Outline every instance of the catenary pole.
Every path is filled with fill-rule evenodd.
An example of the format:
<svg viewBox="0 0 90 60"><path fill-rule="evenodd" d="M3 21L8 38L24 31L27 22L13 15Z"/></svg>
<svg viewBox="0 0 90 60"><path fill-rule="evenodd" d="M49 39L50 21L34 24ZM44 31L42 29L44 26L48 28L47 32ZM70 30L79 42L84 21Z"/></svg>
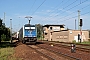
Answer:
<svg viewBox="0 0 90 60"><path fill-rule="evenodd" d="M80 10L78 10L78 30L80 30L80 25L79 27L80 23Z"/></svg>
<svg viewBox="0 0 90 60"><path fill-rule="evenodd" d="M10 30L11 42L12 44L12 19L10 19Z"/></svg>

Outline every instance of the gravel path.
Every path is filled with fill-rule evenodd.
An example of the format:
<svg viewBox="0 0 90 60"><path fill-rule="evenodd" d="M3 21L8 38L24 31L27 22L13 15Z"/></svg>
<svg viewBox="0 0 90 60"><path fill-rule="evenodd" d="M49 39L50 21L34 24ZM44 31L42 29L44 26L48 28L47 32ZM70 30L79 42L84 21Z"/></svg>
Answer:
<svg viewBox="0 0 90 60"><path fill-rule="evenodd" d="M12 55L17 58L21 58L23 60L49 60L43 56L40 54L39 54L34 50L30 48L26 45L22 44L23 45L17 45L19 46L15 47L15 53Z"/></svg>

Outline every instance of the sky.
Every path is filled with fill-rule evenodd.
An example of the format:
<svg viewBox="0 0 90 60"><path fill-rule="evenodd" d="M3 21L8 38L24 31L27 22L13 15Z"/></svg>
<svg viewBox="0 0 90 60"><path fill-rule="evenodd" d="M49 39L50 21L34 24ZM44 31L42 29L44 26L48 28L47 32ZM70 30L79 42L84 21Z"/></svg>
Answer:
<svg viewBox="0 0 90 60"><path fill-rule="evenodd" d="M4 24L5 22L6 27L9 27L10 29L10 19L12 19L12 30L14 31L18 31L23 25L28 23L28 19L24 17L28 16L26 17L32 17L30 23L31 24L43 24L41 25L50 24L57 24L61 25L64 24L65 26L65 28L74 29L75 29L75 19L76 21L76 29L78 29L78 15L81 17L79 18L83 20L83 24L82 29L85 30L90 29L90 0L0 0L0 18L3 19ZM77 11L79 10L80 12Z"/></svg>

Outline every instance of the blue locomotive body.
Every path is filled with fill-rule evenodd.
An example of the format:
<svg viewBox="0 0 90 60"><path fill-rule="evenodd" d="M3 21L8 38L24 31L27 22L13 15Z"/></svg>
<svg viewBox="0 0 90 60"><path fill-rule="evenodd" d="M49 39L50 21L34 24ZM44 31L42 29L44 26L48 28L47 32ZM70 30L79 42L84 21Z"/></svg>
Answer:
<svg viewBox="0 0 90 60"><path fill-rule="evenodd" d="M20 29L19 34L19 40L20 40L24 43L28 42L32 42L36 43L37 39L37 29L35 25L26 24Z"/></svg>

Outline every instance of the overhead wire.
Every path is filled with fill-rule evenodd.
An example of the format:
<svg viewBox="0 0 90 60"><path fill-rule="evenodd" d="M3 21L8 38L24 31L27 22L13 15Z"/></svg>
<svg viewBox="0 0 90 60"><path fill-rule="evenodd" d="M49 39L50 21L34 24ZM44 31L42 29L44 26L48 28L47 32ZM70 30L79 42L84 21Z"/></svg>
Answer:
<svg viewBox="0 0 90 60"><path fill-rule="evenodd" d="M84 3L89 0L86 0L82 2L66 10L67 11L68 11L82 4L83 3ZM55 17L51 17L48 19L53 18L59 16L60 12L59 14L54 16ZM61 13L62 15L65 11ZM76 1L77 1L78 0L76 0Z"/></svg>
<svg viewBox="0 0 90 60"><path fill-rule="evenodd" d="M82 16L83 15L89 14L87 13L90 13L90 11L87 12L80 15Z"/></svg>
<svg viewBox="0 0 90 60"><path fill-rule="evenodd" d="M77 12L78 11L75 11L71 13L70 14L63 17L58 18L60 19L63 19L64 17L64 19L69 16ZM78 10L80 10L84 9L90 6L90 4L86 6L85 6Z"/></svg>
<svg viewBox="0 0 90 60"><path fill-rule="evenodd" d="M28 15L31 10L32 10L34 5L35 5L36 0L34 0L33 5L32 4L30 11L29 10Z"/></svg>
<svg viewBox="0 0 90 60"><path fill-rule="evenodd" d="M55 12L58 8L58 6L59 6L65 1L63 0L59 3L59 4L52 8L54 9L51 10L54 10L47 13L50 14L51 13L52 15L54 11ZM48 16L44 17L47 18L47 17ZM42 17L41 19L43 19Z"/></svg>
<svg viewBox="0 0 90 60"><path fill-rule="evenodd" d="M63 7L63 4L69 3L67 2L71 0L63 1L65 0L63 0L61 1L54 7L53 7L52 11L48 12L48 14L52 16L54 12L58 10L62 5ZM46 17L44 17L46 19L48 19L47 15ZM41 19L43 22L43 16ZM50 18L50 17L49 16L49 18Z"/></svg>
<svg viewBox="0 0 90 60"><path fill-rule="evenodd" d="M27 14L28 15L29 15L29 17L27 16L25 16L25 18L28 17L28 18L26 19L30 19L31 15L31 13L30 13L32 10L35 4L36 0L34 0L34 1L31 6Z"/></svg>
<svg viewBox="0 0 90 60"><path fill-rule="evenodd" d="M75 1L68 5L63 8L64 9L65 9L71 5L78 1L79 0L75 0ZM53 16L49 16L51 17L48 19L53 18ZM62 10L59 11L55 13L58 13ZM54 17L55 17L59 15L55 15ZM64 12L65 12L65 11L64 10Z"/></svg>
<svg viewBox="0 0 90 60"><path fill-rule="evenodd" d="M70 10L78 6L87 1L89 0L86 0L72 7L61 13L62 14L65 12ZM60 14L56 15L59 16L59 15ZM56 16L55 15L55 17L56 17Z"/></svg>
<svg viewBox="0 0 90 60"><path fill-rule="evenodd" d="M60 22L64 22L73 18L75 18L79 16L75 16L67 19L62 20L64 21L60 21ZM90 13L90 11L80 14L80 16L85 15ZM89 6L90 6L90 4L86 6L85 5L85 8ZM80 9L84 9L84 7L82 8Z"/></svg>
<svg viewBox="0 0 90 60"><path fill-rule="evenodd" d="M71 17L67 19L65 19L62 21L59 22L64 22L73 18L79 17L77 16L73 16L75 17ZM79 16L85 15L89 13L90 13L90 11L87 12L82 14Z"/></svg>
<svg viewBox="0 0 90 60"><path fill-rule="evenodd" d="M75 0L75 1L63 8L64 9L65 9L73 4L79 0ZM59 12L60 12L60 11L59 10ZM57 11L57 13L58 13L58 12Z"/></svg>
<svg viewBox="0 0 90 60"><path fill-rule="evenodd" d="M79 16L75 16L67 19L62 20L65 21L66 21L76 17L77 17ZM80 9L85 9L86 7L90 6L90 4L86 6ZM81 16L86 14L90 13L90 11L88 12L87 12L83 14L81 14ZM87 1L88 0L86 0L86 1ZM61 20L61 22L62 22L62 21Z"/></svg>
<svg viewBox="0 0 90 60"><path fill-rule="evenodd" d="M35 14L36 11L43 5L46 0L44 0L36 9L31 15L31 16Z"/></svg>
<svg viewBox="0 0 90 60"><path fill-rule="evenodd" d="M66 10L63 12L61 12L61 14L65 13L65 11L68 11L82 4L83 3L84 3L89 0L86 0L81 2L80 0L80 3ZM31 15L34 15L37 10L43 5L46 0L44 0L37 8ZM75 3L75 1L77 1L79 0L76 0L70 4L64 7L63 9L65 9ZM78 17L79 16L75 16L67 19L62 20L65 21L70 20L70 19ZM90 5L88 5L80 9L85 9L85 7L86 7L90 6ZM55 16L54 17L59 16L60 13L59 12L61 11L56 12L59 13L59 14ZM88 13L81 14L84 15L90 13L90 12L86 12ZM34 1L34 4L32 6L32 9L35 3ZM57 9L56 7L56 9L52 11L53 12ZM71 14L76 12L77 11L71 13ZM70 15L68 15L64 17L66 17ZM59 17L62 18L63 18L63 17ZM50 16L52 17L54 16L52 16ZM37 0L35 0L35 1L36 1ZM63 1L62 0L62 2L63 2ZM57 6L58 6L58 5L57 4ZM51 13L52 12L50 12L50 13ZM49 19L50 19L50 18L49 17Z"/></svg>
<svg viewBox="0 0 90 60"><path fill-rule="evenodd" d="M53 10L52 14L53 14L53 12L55 12L56 10L59 10L59 8L61 7L60 5L64 2L64 0L63 1L61 1L61 3L58 4L58 5L54 8L55 10ZM66 1L65 5L69 1ZM59 8L55 8L59 6L60 6ZM70 1L70 0L69 0ZM53 16L53 15L52 16Z"/></svg>

